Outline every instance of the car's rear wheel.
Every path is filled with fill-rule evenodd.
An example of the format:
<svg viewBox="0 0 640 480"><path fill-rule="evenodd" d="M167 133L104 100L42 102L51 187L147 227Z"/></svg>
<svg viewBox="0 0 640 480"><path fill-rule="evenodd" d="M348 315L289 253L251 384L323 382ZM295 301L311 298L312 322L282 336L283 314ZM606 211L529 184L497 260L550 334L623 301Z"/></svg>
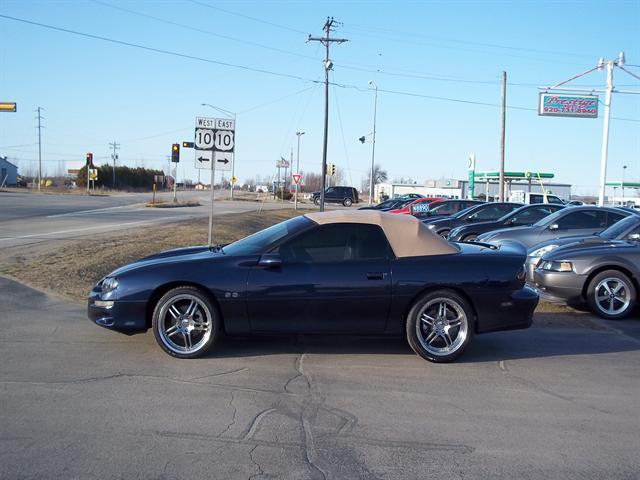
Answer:
<svg viewBox="0 0 640 480"><path fill-rule="evenodd" d="M347 198L344 199L342 203L343 203L343 206L348 207L349 207L353 204L352 199L347 197Z"/></svg>
<svg viewBox="0 0 640 480"><path fill-rule="evenodd" d="M450 230L449 229L445 229L437 232L442 238L447 239L450 232Z"/></svg>
<svg viewBox="0 0 640 480"><path fill-rule="evenodd" d="M476 234L471 234L466 236L461 240L464 242L473 242L477 239L478 235Z"/></svg>
<svg viewBox="0 0 640 480"><path fill-rule="evenodd" d="M604 318L611 319L622 319L629 315L635 305L636 299L636 290L632 281L628 276L621 272L616 270L607 270L596 275L589 284L587 291L587 299L590 307L593 312Z"/></svg>
<svg viewBox="0 0 640 480"><path fill-rule="evenodd" d="M219 321L215 307L207 296L200 289L189 286L173 288L161 297L154 309L152 320L152 326L155 338L160 347L168 354L180 358L196 358L206 353L217 339L219 330Z"/></svg>
<svg viewBox="0 0 640 480"><path fill-rule="evenodd" d="M438 290L425 295L418 300L409 312L406 324L407 339L412 349L423 358L432 362L441 363L451 362L461 355L473 336L474 326L474 318L472 309L466 300L454 291L446 290Z"/></svg>

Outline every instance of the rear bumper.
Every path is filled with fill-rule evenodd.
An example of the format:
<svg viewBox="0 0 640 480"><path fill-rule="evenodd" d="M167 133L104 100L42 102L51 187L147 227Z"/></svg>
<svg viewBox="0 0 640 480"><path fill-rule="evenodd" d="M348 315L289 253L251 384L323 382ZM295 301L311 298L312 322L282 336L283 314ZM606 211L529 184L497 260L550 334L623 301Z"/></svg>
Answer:
<svg viewBox="0 0 640 480"><path fill-rule="evenodd" d="M105 307L98 293L91 292L88 301L87 313L89 320L98 325L105 328L129 335L146 331L146 302L113 301Z"/></svg>
<svg viewBox="0 0 640 480"><path fill-rule="evenodd" d="M527 286L512 292L508 297L492 302L492 306L486 309L486 311L482 314L478 311L478 317L477 334L497 331L523 329L529 328L532 324L534 311L539 301L539 297L535 290Z"/></svg>

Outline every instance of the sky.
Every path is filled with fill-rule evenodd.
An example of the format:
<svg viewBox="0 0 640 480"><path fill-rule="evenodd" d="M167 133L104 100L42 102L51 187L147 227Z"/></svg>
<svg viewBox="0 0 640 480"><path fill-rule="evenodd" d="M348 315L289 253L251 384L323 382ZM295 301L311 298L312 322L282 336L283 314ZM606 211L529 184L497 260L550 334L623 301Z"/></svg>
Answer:
<svg viewBox="0 0 640 480"><path fill-rule="evenodd" d="M82 161L87 151L100 163L110 161L110 141L120 143L119 164L165 169L172 142L193 141L195 116L223 116L201 103L207 103L237 114L235 171L239 181L274 174L277 159L297 155L296 131L306 132L300 139L300 170L317 172L321 170L323 126L323 47L317 42L307 42L308 35L320 36L327 15L339 22L331 36L349 41L332 45L328 160L344 172L344 182L359 187L371 164L371 145L357 140L373 131L374 94L368 83L371 79L378 86L375 158L391 179L466 179L468 154L476 154L478 171L496 171L499 165L501 71L507 71L506 170L554 172L558 181L573 184L575 194L596 194L598 184L603 121L602 93L599 119L554 118L537 116L538 86L550 86L596 66L599 58L614 59L624 50L629 71L640 77L640 1L351 1L300 2L184 0L90 0L64 1L0 0L0 101L17 101L18 113L0 113L0 154L18 165L23 173L35 168L37 157L36 107L43 107L42 153L45 171L51 174L66 161ZM640 181L640 95L613 93L607 179L620 180L626 164L625 181ZM198 180L193 151L183 149L177 177ZM580 88L604 88L605 71L596 71L568 84ZM619 90L640 91L640 80L616 68L613 81Z"/></svg>

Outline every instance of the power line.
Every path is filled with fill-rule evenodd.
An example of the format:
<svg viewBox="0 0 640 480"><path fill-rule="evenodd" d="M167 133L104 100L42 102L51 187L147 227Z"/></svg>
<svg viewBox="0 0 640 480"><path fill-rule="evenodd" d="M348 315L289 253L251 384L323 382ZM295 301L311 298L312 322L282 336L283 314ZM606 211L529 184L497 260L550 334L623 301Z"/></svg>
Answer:
<svg viewBox="0 0 640 480"><path fill-rule="evenodd" d="M308 33L297 29L272 22L265 20L253 17L235 12L197 0L188 0L192 3L216 10L232 15L275 27L286 30L305 35Z"/></svg>
<svg viewBox="0 0 640 480"><path fill-rule="evenodd" d="M296 79L302 81L311 81L296 75L277 72L251 67L245 65L235 64L220 61L177 52L125 41L97 35L81 32L64 28L23 19L6 15L0 14L0 18L3 18L52 30L71 34L93 39L140 49L187 59L195 60L227 67L234 68L286 78Z"/></svg>
<svg viewBox="0 0 640 480"><path fill-rule="evenodd" d="M95 3L130 14L154 20L163 23L204 34L248 45L255 47L286 54L310 60L318 60L313 57L306 55L286 50L268 46L263 44L230 36L180 23L170 20L165 19L152 15L140 12L98 0L90 0Z"/></svg>

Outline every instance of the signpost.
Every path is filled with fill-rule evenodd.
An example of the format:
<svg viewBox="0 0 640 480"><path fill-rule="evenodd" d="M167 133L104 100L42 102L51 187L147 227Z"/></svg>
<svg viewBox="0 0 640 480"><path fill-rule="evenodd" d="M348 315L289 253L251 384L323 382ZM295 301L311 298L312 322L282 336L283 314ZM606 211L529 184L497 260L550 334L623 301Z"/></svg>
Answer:
<svg viewBox="0 0 640 480"><path fill-rule="evenodd" d="M583 118L598 118L598 95L584 95L559 93L539 93L539 108L538 112L540 116L553 116Z"/></svg>
<svg viewBox="0 0 640 480"><path fill-rule="evenodd" d="M473 199L475 192L475 172L476 158L474 154L469 155L468 168L468 184L467 195L468 199Z"/></svg>
<svg viewBox="0 0 640 480"><path fill-rule="evenodd" d="M292 174L292 181L294 182L295 186L295 192L294 209L297 210L298 197L299 185L302 178L301 174L297 173L293 173L295 174Z"/></svg>
<svg viewBox="0 0 640 480"><path fill-rule="evenodd" d="M196 117L194 138L195 156L195 169L209 169L211 173L210 187L211 191L211 203L209 220L208 243L212 246L212 235L214 204L214 185L216 168L222 171L231 171L233 167L233 154L235 147L235 119L224 119L204 117Z"/></svg>

